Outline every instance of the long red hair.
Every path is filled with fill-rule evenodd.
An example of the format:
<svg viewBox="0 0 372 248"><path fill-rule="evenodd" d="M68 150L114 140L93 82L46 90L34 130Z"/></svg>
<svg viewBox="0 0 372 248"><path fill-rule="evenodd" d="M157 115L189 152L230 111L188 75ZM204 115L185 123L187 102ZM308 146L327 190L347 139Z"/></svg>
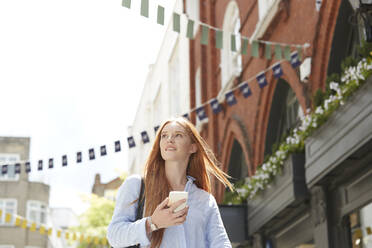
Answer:
<svg viewBox="0 0 372 248"><path fill-rule="evenodd" d="M161 156L160 145L160 139L163 128L169 123L175 122L183 127L191 139L191 141L197 145L197 151L190 155L186 174L195 178L194 182L198 188L202 189L210 193L211 189L210 175L214 176L226 186L233 190L233 187L227 178L230 177L219 168L220 163L217 160L214 154L205 141L201 136L193 124L184 118L174 118L163 123L157 132L154 143L146 163L145 166L145 211L145 216L151 216L158 205L168 196L171 189L170 185L166 177L165 170L165 162ZM151 238L151 248L159 247L162 241L165 229L160 229L152 233Z"/></svg>

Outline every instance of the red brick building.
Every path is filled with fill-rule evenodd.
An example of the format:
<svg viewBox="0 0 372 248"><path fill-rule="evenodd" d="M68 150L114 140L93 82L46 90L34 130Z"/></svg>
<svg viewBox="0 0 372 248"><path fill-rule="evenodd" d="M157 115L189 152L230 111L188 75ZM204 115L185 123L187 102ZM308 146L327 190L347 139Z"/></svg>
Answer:
<svg viewBox="0 0 372 248"><path fill-rule="evenodd" d="M259 40L299 45L309 43L309 47L303 50L303 60L308 59L301 67L293 68L288 60L282 63L283 75L280 79L275 79L271 70L266 73L268 85L260 90L256 80L248 82L253 95L245 99L240 92L234 91L238 103L229 107L224 101L222 113L214 114L209 106L205 108L209 121L202 124L201 131L203 136L215 151L226 172L238 179L253 175L256 169L264 160L265 155L270 154L272 147L288 130L296 125L299 115L312 106L312 97L318 89L325 89L327 76L335 72L340 72L341 61L348 56L356 56L356 48L365 37L363 24L353 25L349 22L349 16L354 15L360 0L230 0L209 0L191 1L185 0L185 10L191 17L193 13L198 13L201 22L225 31L238 32L244 36ZM260 58L252 57L250 47L246 56L229 51L230 37L224 37L224 49L220 50L215 47L215 31L210 29L208 45L201 45L201 27L196 32L195 39L190 41L190 69L191 109L217 96L222 101L229 90L244 81L251 78L277 62L272 52L272 59L265 59L265 44L259 44ZM309 244L305 247L341 247L335 246L337 238L329 233L335 230L327 224L312 226L314 233L322 232L315 228L324 228L325 236L312 234L310 240L300 244ZM289 247L269 235L278 235L278 230L274 231L260 227L254 233L248 232L252 236L257 236L255 246L259 247L269 240L276 240L280 243L265 247ZM220 185L216 185L215 190L216 198L221 202L225 190ZM299 203L306 213L312 212L308 202L312 197ZM195 112L190 118L197 123ZM314 185L308 185L309 191L313 190ZM352 247L343 243L342 247Z"/></svg>

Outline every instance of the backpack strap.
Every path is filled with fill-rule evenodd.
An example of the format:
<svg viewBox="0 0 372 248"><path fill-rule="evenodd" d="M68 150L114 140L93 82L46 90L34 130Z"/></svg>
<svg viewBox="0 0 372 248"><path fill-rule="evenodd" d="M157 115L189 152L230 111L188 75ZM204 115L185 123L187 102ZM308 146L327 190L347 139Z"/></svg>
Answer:
<svg viewBox="0 0 372 248"><path fill-rule="evenodd" d="M144 205L145 198L144 193L145 184L144 186L144 180L145 179L141 178L141 186L140 193L138 201L138 206L137 210L136 219L137 220L141 219L143 215Z"/></svg>

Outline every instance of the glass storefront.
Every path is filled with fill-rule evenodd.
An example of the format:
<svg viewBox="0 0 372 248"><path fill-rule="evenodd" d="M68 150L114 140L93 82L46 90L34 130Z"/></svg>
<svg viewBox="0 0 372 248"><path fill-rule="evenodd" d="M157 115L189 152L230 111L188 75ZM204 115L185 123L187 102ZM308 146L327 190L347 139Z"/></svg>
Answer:
<svg viewBox="0 0 372 248"><path fill-rule="evenodd" d="M355 212L349 215L349 219L352 243L352 247L355 248L372 248L372 203L370 203L370 204Z"/></svg>

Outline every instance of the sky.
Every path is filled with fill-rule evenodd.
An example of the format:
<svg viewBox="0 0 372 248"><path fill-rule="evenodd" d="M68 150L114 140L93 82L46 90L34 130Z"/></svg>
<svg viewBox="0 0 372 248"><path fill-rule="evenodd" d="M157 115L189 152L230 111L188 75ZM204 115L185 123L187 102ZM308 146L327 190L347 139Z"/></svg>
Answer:
<svg viewBox="0 0 372 248"><path fill-rule="evenodd" d="M121 171L125 171L127 162L126 149L127 127L132 124L141 95L149 65L155 62L166 28L155 23L155 3L165 7L166 24L170 16L175 0L158 0L150 1L150 19L145 18L139 15L140 0L133 0L131 9L122 8L120 0L109 1L105 0L13 0L0 2L0 115L0 136L31 137L30 158L32 166L30 180L43 182L50 185L50 207L70 207L79 215L86 209L87 205L81 202L79 195L83 193L90 193L96 172L101 174L101 181L105 183L117 177ZM88 149L95 148L97 154L100 145L107 145L108 155L104 157L97 156L95 161L86 161ZM35 172L37 160L43 159L45 165L50 157L55 159L55 169ZM124 152L113 153L113 142L120 139ZM83 151L83 163L77 165L74 161L76 151ZM64 153L68 155L69 163L67 167L61 168L61 157Z"/></svg>

